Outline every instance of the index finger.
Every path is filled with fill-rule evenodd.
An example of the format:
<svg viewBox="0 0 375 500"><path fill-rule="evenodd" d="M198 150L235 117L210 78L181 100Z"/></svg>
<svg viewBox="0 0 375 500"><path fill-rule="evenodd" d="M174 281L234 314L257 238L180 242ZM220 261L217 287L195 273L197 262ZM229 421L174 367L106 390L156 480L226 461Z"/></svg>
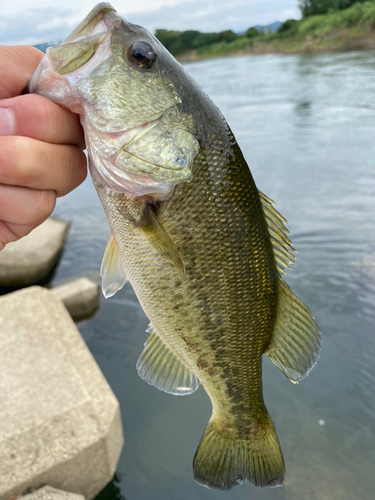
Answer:
<svg viewBox="0 0 375 500"><path fill-rule="evenodd" d="M0 46L0 99L10 98L20 94L26 86L28 81L38 65L44 54L36 48L29 46L16 46L12 47L6 46Z"/></svg>
<svg viewBox="0 0 375 500"><path fill-rule="evenodd" d="M28 94L16 97L0 101L0 136L9 135L15 135L27 137L50 143L78 145L81 149L85 149L83 129L80 124L78 115L44 97L34 94Z"/></svg>

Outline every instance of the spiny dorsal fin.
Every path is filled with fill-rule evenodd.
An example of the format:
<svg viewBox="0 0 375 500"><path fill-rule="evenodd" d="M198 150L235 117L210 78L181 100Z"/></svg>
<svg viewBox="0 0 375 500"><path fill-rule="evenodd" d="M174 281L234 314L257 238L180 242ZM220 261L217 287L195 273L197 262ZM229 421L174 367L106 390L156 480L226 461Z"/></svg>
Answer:
<svg viewBox="0 0 375 500"><path fill-rule="evenodd" d="M295 260L294 249L288 236L289 232L283 223L287 223L286 219L273 207L274 202L260 191L259 193L263 209L270 235L277 267L280 274L281 275L285 273L285 269L290 269L289 263L295 264Z"/></svg>
<svg viewBox="0 0 375 500"><path fill-rule="evenodd" d="M143 351L137 363L137 368L139 376L149 384L154 386L161 390L174 395L187 395L192 393L199 387L200 383L198 379L194 374L180 359L161 338L151 324L147 332L151 332L147 340Z"/></svg>
<svg viewBox="0 0 375 500"><path fill-rule="evenodd" d="M111 232L103 257L100 272L102 279L102 292L106 299L114 295L117 291L123 287L127 280L121 256L120 250L112 232Z"/></svg>
<svg viewBox="0 0 375 500"><path fill-rule="evenodd" d="M291 382L298 383L307 375L317 362L320 353L321 339L319 330L308 308L295 296L290 288L284 281L280 279L280 285L278 311L271 343L269 347L265 352L272 361L287 377Z"/></svg>

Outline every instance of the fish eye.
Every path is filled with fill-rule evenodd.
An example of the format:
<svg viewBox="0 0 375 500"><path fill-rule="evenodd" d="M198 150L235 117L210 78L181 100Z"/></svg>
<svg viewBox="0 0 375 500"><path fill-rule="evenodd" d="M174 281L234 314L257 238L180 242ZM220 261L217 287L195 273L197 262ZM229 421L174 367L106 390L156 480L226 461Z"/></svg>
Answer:
<svg viewBox="0 0 375 500"><path fill-rule="evenodd" d="M150 68L152 65L156 57L153 47L148 42L142 41L136 41L128 50L128 58L132 63L140 68Z"/></svg>

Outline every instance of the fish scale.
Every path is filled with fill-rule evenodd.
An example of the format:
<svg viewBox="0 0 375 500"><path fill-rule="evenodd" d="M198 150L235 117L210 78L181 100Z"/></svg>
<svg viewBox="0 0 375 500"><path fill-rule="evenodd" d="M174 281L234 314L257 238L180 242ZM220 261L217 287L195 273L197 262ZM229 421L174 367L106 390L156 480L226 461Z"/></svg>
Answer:
<svg viewBox="0 0 375 500"><path fill-rule="evenodd" d="M159 334L193 369L213 401L214 407L218 409L222 421L240 424L244 427L258 418L253 416L253 408L263 408L260 373L260 357L271 337L276 307L278 275L272 257L268 235L261 226L266 224L259 201L257 215L252 201L258 194L249 171L237 167L238 162L244 161L239 149L220 156L221 161L214 160L216 151L222 146L223 141L214 141L204 160L198 159L194 180L176 193L161 221L177 246L187 273L187 280L182 282L175 269L171 268L147 243L144 237L130 225L126 227L121 212L118 196L111 198L113 204L109 204L105 195L98 191L110 224L118 238L124 259L128 264L127 274L146 313ZM217 182L218 176L227 178L229 182L239 186L235 189L236 197L229 189L223 197L221 182ZM191 344L199 345L205 356L195 354ZM216 350L227 347L226 356L216 355ZM219 375L219 380L209 375L210 367ZM176 335L176 327L184 332L184 339ZM256 334L258 339L256 345L249 340ZM263 218L257 224L251 223L251 219L259 220L259 215ZM180 225L181 218L192 223ZM176 317L175 305L179 303L179 313ZM208 365L201 369L203 358ZM250 270L254 267L258 268L255 274ZM233 406L235 411L227 410ZM180 295L176 298L176 289Z"/></svg>
<svg viewBox="0 0 375 500"><path fill-rule="evenodd" d="M211 488L227 490L247 479L257 486L280 486L284 481L285 467L274 425L263 401L262 384L262 354L266 354L293 383L297 383L315 366L320 350L320 333L308 309L280 277L294 259L293 249L282 217L275 209L271 200L258 191L247 164L231 131L220 111L157 40L143 28L122 20L110 4L99 4L61 45L49 48L29 84L29 89L79 113L85 133L91 175L111 228L111 233L102 262L103 292L109 298L129 280L150 322L149 335L137 364L138 373L148 383L166 392L177 395L191 394L202 384L211 400L213 411L195 454L193 465L195 481Z"/></svg>

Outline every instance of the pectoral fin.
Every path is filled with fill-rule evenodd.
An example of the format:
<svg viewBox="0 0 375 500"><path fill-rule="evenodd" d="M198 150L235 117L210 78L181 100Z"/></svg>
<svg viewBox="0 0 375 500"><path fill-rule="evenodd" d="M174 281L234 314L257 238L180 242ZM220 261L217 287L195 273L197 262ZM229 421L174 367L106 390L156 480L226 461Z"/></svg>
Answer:
<svg viewBox="0 0 375 500"><path fill-rule="evenodd" d="M175 267L183 279L186 277L182 261L175 245L168 234L151 207L146 207L147 214L145 214L146 224L138 226L139 227L151 245L169 262Z"/></svg>
<svg viewBox="0 0 375 500"><path fill-rule="evenodd" d="M119 247L111 231L111 233L103 256L100 272L102 279L102 292L106 299L114 295L118 290L122 288L127 281L123 264Z"/></svg>
<svg viewBox="0 0 375 500"><path fill-rule="evenodd" d="M297 383L304 378L315 365L319 357L321 341L320 333L317 325L312 317L308 308L295 296L290 288L284 281L280 280L280 292L277 317L271 343L269 347L265 352L272 361L287 377L292 383Z"/></svg>
<svg viewBox="0 0 375 500"><path fill-rule="evenodd" d="M154 386L163 391L175 395L185 395L193 393L199 387L200 383L198 379L194 374L180 359L174 351L163 341L151 324L149 330L150 334L147 340L143 351L137 363L137 368L139 376L149 384Z"/></svg>

